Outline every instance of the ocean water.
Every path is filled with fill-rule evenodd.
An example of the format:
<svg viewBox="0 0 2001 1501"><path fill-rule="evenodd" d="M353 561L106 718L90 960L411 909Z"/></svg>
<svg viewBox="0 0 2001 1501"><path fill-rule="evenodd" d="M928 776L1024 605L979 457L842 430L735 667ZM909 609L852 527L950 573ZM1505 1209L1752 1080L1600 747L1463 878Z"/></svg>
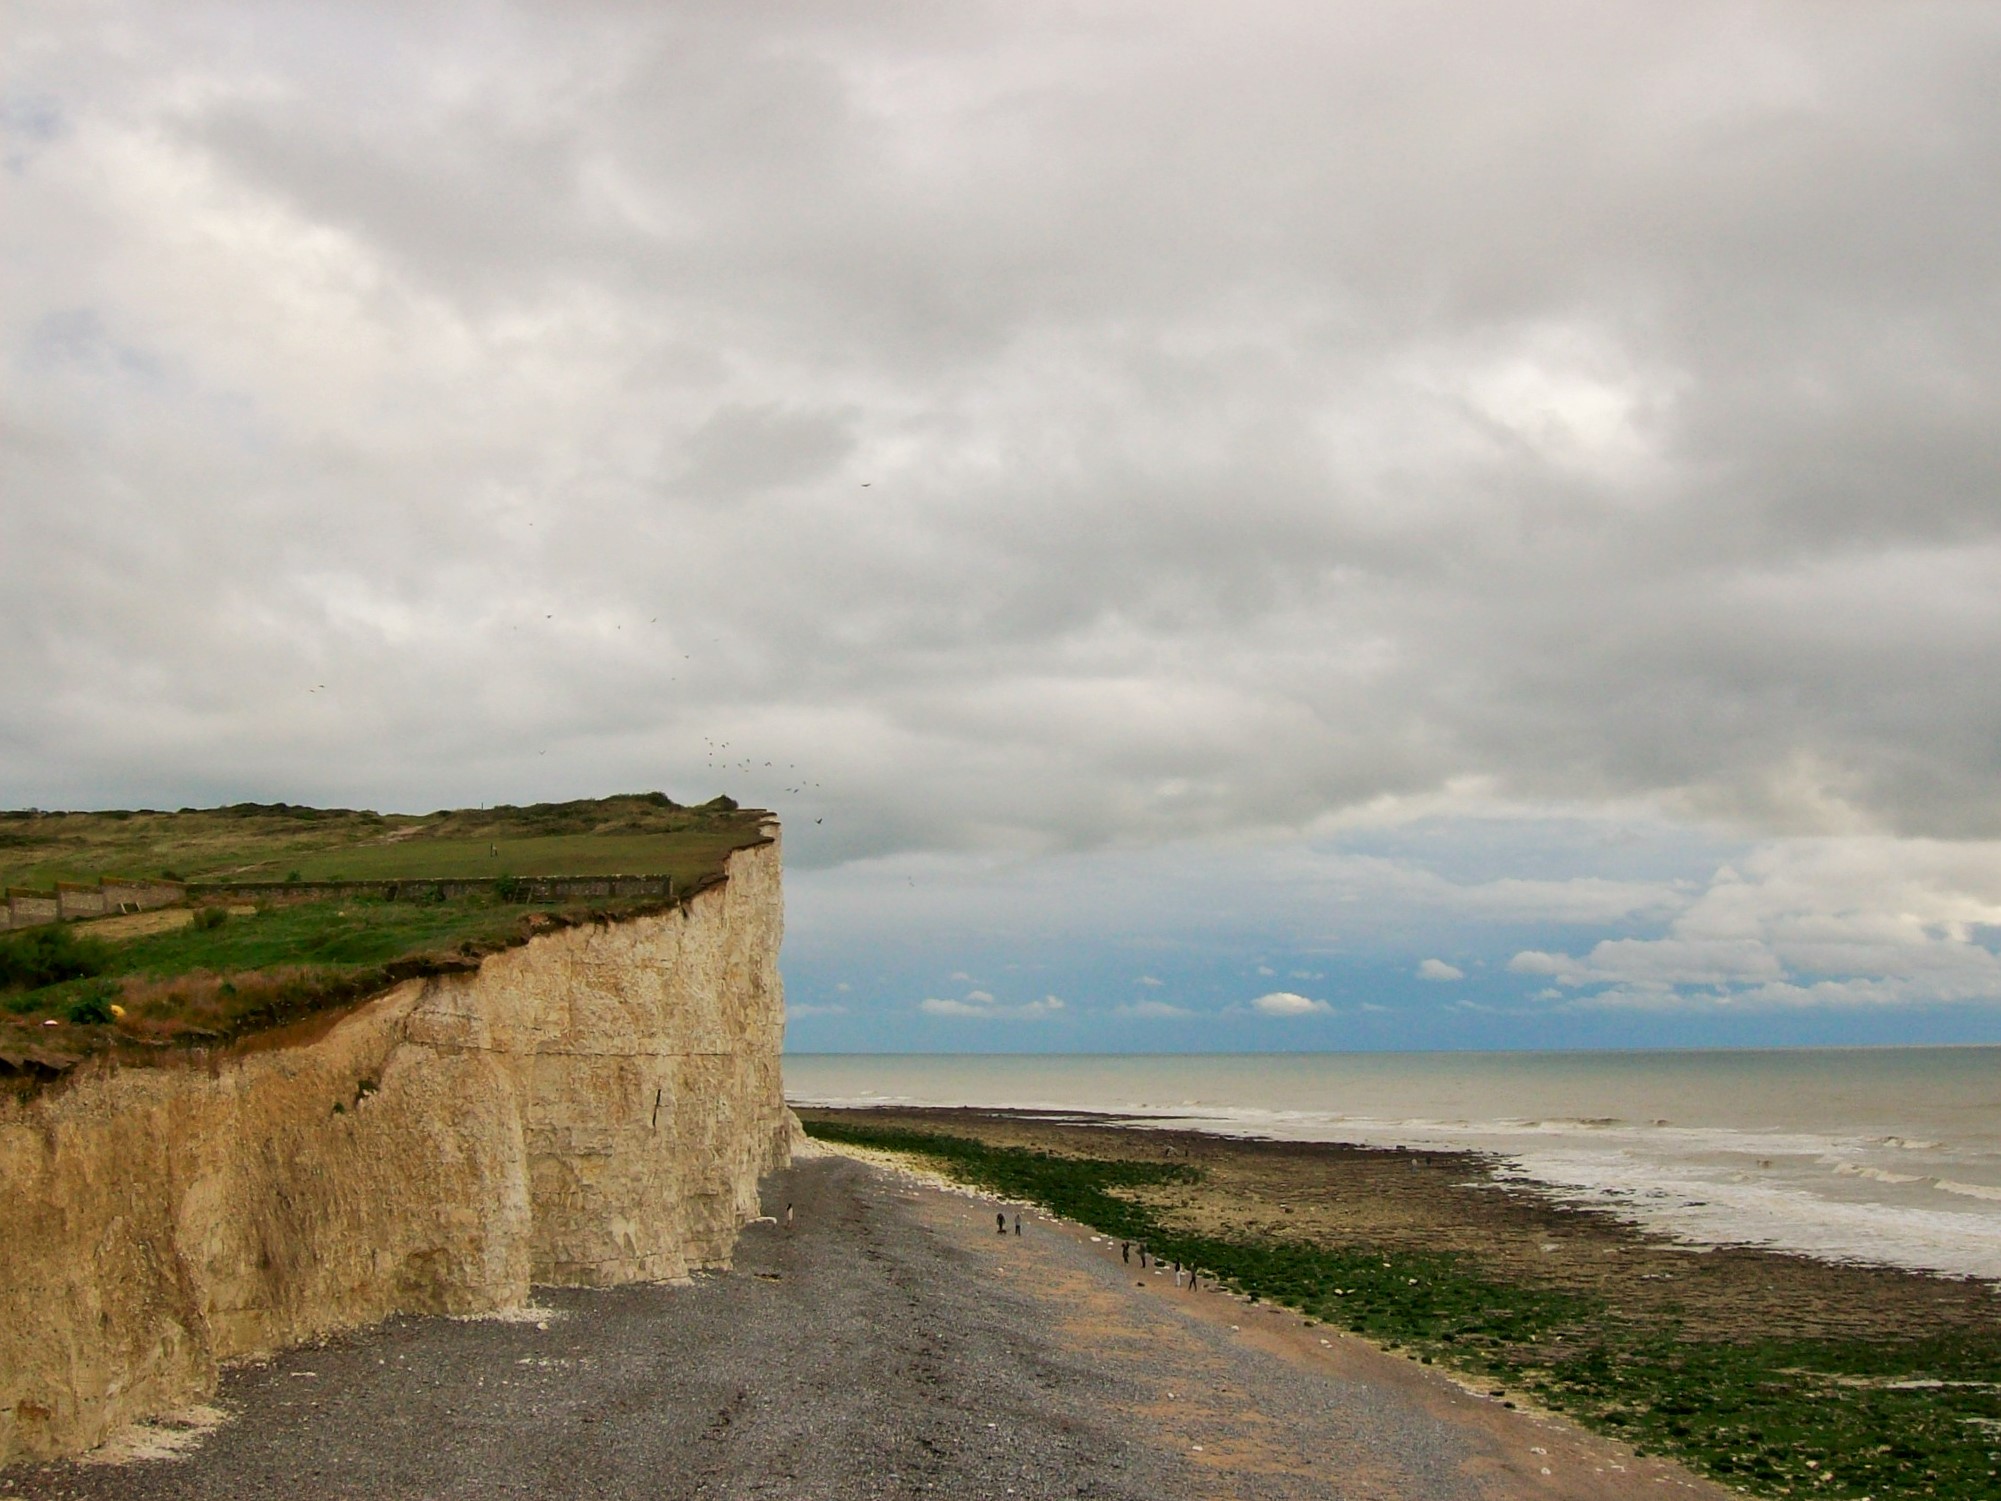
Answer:
<svg viewBox="0 0 2001 1501"><path fill-rule="evenodd" d="M1604 1207L1691 1244L1751 1244L1831 1258L2001 1280L2001 1047L1950 1048L1466 1054L1322 1054L1166 1056L786 1055L786 1091L795 1104L976 1106L1112 1112L1143 1122L1236 1135L1486 1151L1505 1159L1507 1174L1540 1183L1567 1201Z"/></svg>

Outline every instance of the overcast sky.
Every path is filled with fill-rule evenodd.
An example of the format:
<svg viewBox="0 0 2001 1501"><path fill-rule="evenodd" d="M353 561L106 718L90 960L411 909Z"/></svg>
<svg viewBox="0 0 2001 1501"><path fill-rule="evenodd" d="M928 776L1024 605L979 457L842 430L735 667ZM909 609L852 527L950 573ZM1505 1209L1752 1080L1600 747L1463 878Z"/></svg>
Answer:
<svg viewBox="0 0 2001 1501"><path fill-rule="evenodd" d="M0 91L0 804L109 807L279 799L409 810L651 789L772 805L787 819L795 1047L1463 1046L2001 1039L2001 11L1990 5L953 3L435 5L14 0Z"/></svg>

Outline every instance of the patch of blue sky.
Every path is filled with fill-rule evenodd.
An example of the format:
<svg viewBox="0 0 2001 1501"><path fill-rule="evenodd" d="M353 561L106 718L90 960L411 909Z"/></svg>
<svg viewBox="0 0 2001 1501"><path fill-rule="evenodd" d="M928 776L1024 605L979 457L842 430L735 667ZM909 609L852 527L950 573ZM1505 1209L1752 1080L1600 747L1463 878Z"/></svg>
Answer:
<svg viewBox="0 0 2001 1501"><path fill-rule="evenodd" d="M1747 847L1668 825L1585 820L1459 819L1252 850L1190 844L1142 852L1095 852L1008 862L926 859L872 862L794 875L790 883L786 984L797 1011L787 1042L796 1051L1158 1052L1821 1045L2001 1037L2001 1012L1960 1004L1876 1007L1749 1004L1727 989L1681 984L1637 1004L1604 982L1565 982L1509 963L1522 952L1587 955L1606 940L1657 941Z"/></svg>

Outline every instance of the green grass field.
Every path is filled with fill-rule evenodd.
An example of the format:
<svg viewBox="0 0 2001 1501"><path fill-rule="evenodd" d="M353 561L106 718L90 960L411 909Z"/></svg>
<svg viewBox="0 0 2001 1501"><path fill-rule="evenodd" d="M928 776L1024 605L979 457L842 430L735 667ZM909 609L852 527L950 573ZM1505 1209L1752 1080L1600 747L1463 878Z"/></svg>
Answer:
<svg viewBox="0 0 2001 1501"><path fill-rule="evenodd" d="M679 807L659 794L639 794L576 802L405 815L250 804L212 810L0 813L0 885L46 889L61 881L91 881L102 875L159 876L195 881L270 881L288 878L357 880L510 875L672 874L689 883L719 866L730 851L756 841L763 814L720 800L697 807Z"/></svg>

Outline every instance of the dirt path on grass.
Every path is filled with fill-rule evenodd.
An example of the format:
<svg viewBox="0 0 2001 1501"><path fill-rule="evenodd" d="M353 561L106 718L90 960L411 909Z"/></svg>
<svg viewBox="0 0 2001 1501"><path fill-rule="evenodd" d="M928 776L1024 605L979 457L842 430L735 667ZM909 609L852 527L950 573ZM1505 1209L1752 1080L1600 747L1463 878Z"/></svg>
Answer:
<svg viewBox="0 0 2001 1501"><path fill-rule="evenodd" d="M765 1185L777 1222L744 1233L735 1271L683 1286L547 1293L540 1323L405 1319L230 1374L219 1402L233 1417L182 1459L0 1471L0 1496L146 1501L169 1498L700 1497L861 1498L865 1497L1332 1498L1359 1501L1611 1501L1651 1494L1720 1500L1726 1493L1570 1427L1461 1390L1425 1367L1212 1292L1190 1293L1122 1261L1116 1245L1027 1213L1021 1236L996 1236L991 1202L913 1184L837 1157L805 1162Z"/></svg>

